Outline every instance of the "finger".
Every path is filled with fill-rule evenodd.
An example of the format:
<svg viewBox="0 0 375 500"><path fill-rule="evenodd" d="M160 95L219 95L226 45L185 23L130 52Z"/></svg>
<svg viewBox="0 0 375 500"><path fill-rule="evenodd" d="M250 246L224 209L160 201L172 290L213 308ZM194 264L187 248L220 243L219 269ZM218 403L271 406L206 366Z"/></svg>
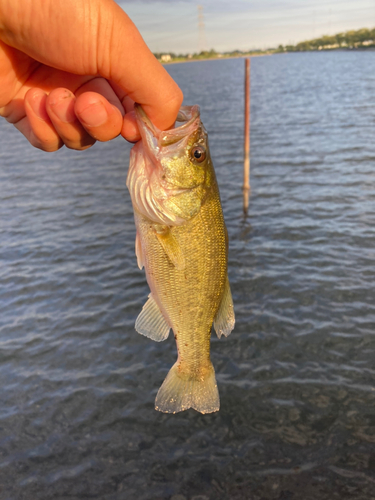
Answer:
<svg viewBox="0 0 375 500"><path fill-rule="evenodd" d="M42 90L37 88L33 88L26 93L24 103L26 116L14 125L22 132L33 146L48 152L56 151L64 144L54 128L46 110L46 104L47 94Z"/></svg>
<svg viewBox="0 0 375 500"><path fill-rule="evenodd" d="M51 121L56 131L66 146L71 149L82 150L89 148L97 141L86 131L77 118L74 111L75 99L76 101L74 94L67 89L59 88L52 91L48 96L46 100L46 110Z"/></svg>
<svg viewBox="0 0 375 500"><path fill-rule="evenodd" d="M125 112L122 102L123 99L125 99L126 95L122 90L118 88L115 90L107 80L101 77L95 77L84 83L75 91L75 96L78 97L84 93L89 92L94 92L103 96L109 103L118 108L122 116ZM115 91L118 90L119 94Z"/></svg>
<svg viewBox="0 0 375 500"><path fill-rule="evenodd" d="M36 69L32 74L21 86L18 91L13 96L11 100L0 109L0 116L4 117L11 123L16 123L25 116L24 101L26 93L32 88L37 88L42 90L49 95L54 89L61 88L67 89L74 93L86 82L93 79L93 76L83 75L75 75L41 65ZM17 87L15 82L14 87Z"/></svg>
<svg viewBox="0 0 375 500"><path fill-rule="evenodd" d="M121 101L126 114L125 114L121 131L121 135L128 141L134 143L141 139L141 137L136 120L134 109L134 101L128 96L123 93L118 85L115 84L111 83L116 93L120 98L121 94L123 96Z"/></svg>
<svg viewBox="0 0 375 500"><path fill-rule="evenodd" d="M99 94L91 92L85 92L75 99L74 111L78 119L86 131L95 139L101 141L108 141L118 136L121 132L123 119L118 107L108 102L106 98Z"/></svg>
<svg viewBox="0 0 375 500"><path fill-rule="evenodd" d="M116 137L120 134L122 125L122 118L125 112L119 98L107 80L100 78L94 78L80 87L75 93L78 101L75 110L80 121L87 132L100 141L107 141ZM98 99L98 94L105 99ZM116 112L118 110L120 114Z"/></svg>
<svg viewBox="0 0 375 500"><path fill-rule="evenodd" d="M134 101L127 95L125 95L121 101L126 113L128 113L134 111Z"/></svg>
<svg viewBox="0 0 375 500"><path fill-rule="evenodd" d="M123 122L121 131L121 135L128 141L132 143L139 141L141 137L136 120L135 113L133 110L125 115Z"/></svg>
<svg viewBox="0 0 375 500"><path fill-rule="evenodd" d="M117 97L121 102L125 114L122 125L121 134L128 142L134 143L141 139L141 135L140 135L134 112L134 102L124 91L120 86L115 83L111 81L110 85Z"/></svg>
<svg viewBox="0 0 375 500"><path fill-rule="evenodd" d="M21 119L18 122L14 123L14 127L20 131L25 137L32 146L36 148L43 149L41 143L38 138L34 135L33 131L32 131L30 123L27 117L26 116Z"/></svg>

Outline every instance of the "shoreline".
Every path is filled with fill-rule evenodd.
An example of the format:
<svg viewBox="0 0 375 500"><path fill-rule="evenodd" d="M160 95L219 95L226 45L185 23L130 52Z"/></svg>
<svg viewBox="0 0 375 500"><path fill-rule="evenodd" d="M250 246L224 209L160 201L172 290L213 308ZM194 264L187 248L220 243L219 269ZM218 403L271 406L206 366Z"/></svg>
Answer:
<svg viewBox="0 0 375 500"><path fill-rule="evenodd" d="M224 60L229 59L248 58L268 56L279 54L305 53L318 52L320 53L325 52L336 52L363 51L375 51L374 45L369 47L358 47L346 48L344 47L340 48L307 50L291 51L272 51L261 53L230 56L215 57L207 58L195 58L179 60L163 61L158 60L162 65L166 65L175 64L196 62L203 61Z"/></svg>
<svg viewBox="0 0 375 500"><path fill-rule="evenodd" d="M276 52L267 52L263 53L251 54L242 55L217 57L205 58L195 58L171 61L159 61L162 65L166 65L183 63L187 63L203 61L223 60L232 59L245 58L256 57L269 56L274 54Z"/></svg>

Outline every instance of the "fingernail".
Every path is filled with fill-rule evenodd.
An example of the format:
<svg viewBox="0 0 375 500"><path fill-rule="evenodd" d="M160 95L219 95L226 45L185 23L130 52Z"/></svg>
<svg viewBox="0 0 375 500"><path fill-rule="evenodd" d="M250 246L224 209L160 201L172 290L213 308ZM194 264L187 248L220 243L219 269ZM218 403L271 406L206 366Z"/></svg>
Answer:
<svg viewBox="0 0 375 500"><path fill-rule="evenodd" d="M71 123L77 120L76 116L74 112L74 95L67 91L65 93L57 97L51 96L49 102L50 108L59 120L65 123Z"/></svg>
<svg viewBox="0 0 375 500"><path fill-rule="evenodd" d="M103 103L99 101L92 103L85 108L79 112L79 118L83 123L85 125L89 127L96 127L104 124L108 119L108 114Z"/></svg>
<svg viewBox="0 0 375 500"><path fill-rule="evenodd" d="M45 108L47 95L45 93L39 92L34 92L33 94L29 96L28 101L29 104L34 113L41 119L45 121L49 119L48 115Z"/></svg>

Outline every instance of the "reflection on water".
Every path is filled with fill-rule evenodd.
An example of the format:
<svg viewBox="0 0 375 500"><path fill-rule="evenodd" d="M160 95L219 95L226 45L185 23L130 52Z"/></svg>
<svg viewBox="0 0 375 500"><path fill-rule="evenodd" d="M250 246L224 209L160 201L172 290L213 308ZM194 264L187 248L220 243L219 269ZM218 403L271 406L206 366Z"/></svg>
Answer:
<svg viewBox="0 0 375 500"><path fill-rule="evenodd" d="M0 478L1 498L10 499L194 499L370 499L375 496L375 381L374 300L375 187L373 125L375 115L374 58L370 51L279 55L252 59L251 199L248 218L242 216L243 59L170 65L168 69L184 90L186 104L199 103L209 136L230 237L229 271L236 311L237 327L228 339L212 338L212 353L221 395L221 412L204 416L192 410L173 416L153 411L154 396L176 356L173 339L158 345L134 332L134 321L149 292L143 273L137 269L134 253L135 230L125 180L130 147L120 139L82 153L63 150L51 155L32 150L12 128L2 121L0 160L1 309L0 324Z"/></svg>

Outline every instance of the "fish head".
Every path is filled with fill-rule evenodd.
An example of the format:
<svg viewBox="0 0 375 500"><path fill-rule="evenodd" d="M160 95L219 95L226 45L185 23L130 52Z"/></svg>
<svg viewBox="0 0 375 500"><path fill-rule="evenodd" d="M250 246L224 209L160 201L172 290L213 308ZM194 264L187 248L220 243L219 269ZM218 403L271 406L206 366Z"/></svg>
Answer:
<svg viewBox="0 0 375 500"><path fill-rule="evenodd" d="M200 119L199 106L193 106L180 110L177 120L178 126L161 134L159 139L160 149L160 154L159 159L166 185L173 189L174 188L189 189L204 185L208 181L211 161L208 145L208 140L207 133Z"/></svg>
<svg viewBox="0 0 375 500"><path fill-rule="evenodd" d="M207 175L210 170L211 160L208 145L207 133L200 119L200 110L198 105L181 107L176 122L175 128L165 131L161 131L152 124L140 105L136 104L135 109L136 116L143 142L144 153L147 157L153 168L157 173L160 180L166 187L187 189L196 187L210 180Z"/></svg>
<svg viewBox="0 0 375 500"><path fill-rule="evenodd" d="M215 181L215 177L209 150L207 133L200 119L200 110L198 105L181 107L176 122L176 126L169 130L161 131L154 126L140 105L135 104L135 113L143 144L143 156L154 199L157 200L158 206L162 204L166 212L172 214L170 218L175 218L175 223L180 223L196 215L205 199L210 188Z"/></svg>

